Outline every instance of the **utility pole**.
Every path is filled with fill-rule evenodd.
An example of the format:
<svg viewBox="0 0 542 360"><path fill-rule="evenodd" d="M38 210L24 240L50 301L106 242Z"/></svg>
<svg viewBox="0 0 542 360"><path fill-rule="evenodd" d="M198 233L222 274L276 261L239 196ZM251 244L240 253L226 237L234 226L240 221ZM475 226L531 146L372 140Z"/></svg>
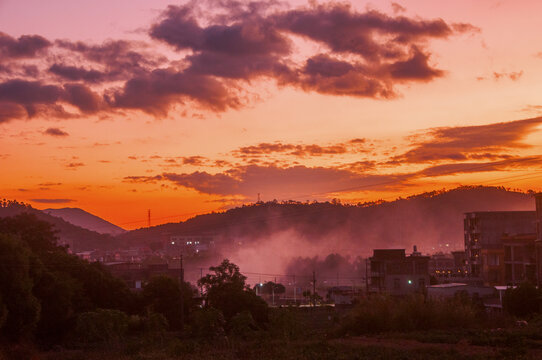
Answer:
<svg viewBox="0 0 542 360"><path fill-rule="evenodd" d="M181 312L181 316L180 321L181 319L181 327L180 325L181 332L184 328L184 296L183 292L184 282L184 273L183 260L183 256L181 252L180 257L180 278L181 300L180 304Z"/></svg>
<svg viewBox="0 0 542 360"><path fill-rule="evenodd" d="M152 210L148 209L147 216L147 223L148 227L151 227L151 211Z"/></svg>
<svg viewBox="0 0 542 360"><path fill-rule="evenodd" d="M203 295L202 284L200 284L200 297L204 298L203 297ZM200 281L203 277L203 268L200 268Z"/></svg>
<svg viewBox="0 0 542 360"><path fill-rule="evenodd" d="M272 288L272 304L275 305L275 296L274 292L276 284L276 278L275 276L274 282Z"/></svg>
<svg viewBox="0 0 542 360"><path fill-rule="evenodd" d="M297 290L296 286L295 273L293 276L294 293L294 302L295 306L297 304L296 299L296 294Z"/></svg>
<svg viewBox="0 0 542 360"><path fill-rule="evenodd" d="M316 303L316 281L315 272L313 269L313 307L315 307Z"/></svg>

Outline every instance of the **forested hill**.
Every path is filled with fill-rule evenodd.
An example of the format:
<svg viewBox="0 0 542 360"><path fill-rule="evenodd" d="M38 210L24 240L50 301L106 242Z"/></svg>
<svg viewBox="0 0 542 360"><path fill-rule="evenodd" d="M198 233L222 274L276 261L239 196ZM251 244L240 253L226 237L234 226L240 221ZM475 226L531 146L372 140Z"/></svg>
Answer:
<svg viewBox="0 0 542 360"><path fill-rule="evenodd" d="M260 203L236 208L220 213L213 213L194 217L184 222L167 224L135 230L118 236L122 243L132 245L153 242L172 234L185 234L216 233L226 239L238 239L246 244L286 233L294 244L296 240L304 240L316 245L333 244L333 249L353 249L366 254L371 248L410 247L415 243L423 252L431 252L439 248L460 249L463 245L463 213L474 211L502 211L535 210L534 199L530 194L510 190L500 187L478 187L460 187L452 190L431 192L389 202L377 202L355 205L345 205L335 202L311 203L285 202L274 202Z"/></svg>
<svg viewBox="0 0 542 360"><path fill-rule="evenodd" d="M59 243L70 244L70 248L75 252L98 249L112 249L116 248L116 241L114 237L106 234L100 234L94 231L88 230L72 224L58 217L50 215L39 210L33 208L29 205L14 201L4 200L0 202L0 218L14 216L21 213L28 213L33 214L39 219L52 224L54 229L58 231L56 235L59 239Z"/></svg>

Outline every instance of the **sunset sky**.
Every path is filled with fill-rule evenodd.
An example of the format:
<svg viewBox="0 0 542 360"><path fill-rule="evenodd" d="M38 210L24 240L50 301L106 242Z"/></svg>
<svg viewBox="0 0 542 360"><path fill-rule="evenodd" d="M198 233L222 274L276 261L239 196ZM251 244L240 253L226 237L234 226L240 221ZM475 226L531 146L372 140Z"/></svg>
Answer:
<svg viewBox="0 0 542 360"><path fill-rule="evenodd" d="M432 0L327 2L313 1L195 1L183 2L136 0L0 0L0 197L26 202L37 208L79 207L127 229L146 226L147 209L151 209L153 225L256 201L259 192L262 200L323 200L336 198L353 203L406 196L424 191L480 184L542 191L542 41L542 1L472 0L436 1Z"/></svg>

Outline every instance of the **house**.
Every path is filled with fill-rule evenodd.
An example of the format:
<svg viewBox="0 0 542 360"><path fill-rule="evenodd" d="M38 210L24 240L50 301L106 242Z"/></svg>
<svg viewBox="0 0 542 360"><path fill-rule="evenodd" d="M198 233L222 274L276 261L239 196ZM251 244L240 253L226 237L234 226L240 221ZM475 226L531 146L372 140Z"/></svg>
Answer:
<svg viewBox="0 0 542 360"><path fill-rule="evenodd" d="M426 287L429 283L429 256L423 256L417 250L415 245L412 255L406 256L405 249L377 249L373 250L373 256L368 259L369 269L367 279L367 292L374 292L387 293L393 295L405 295L416 292L424 292Z"/></svg>

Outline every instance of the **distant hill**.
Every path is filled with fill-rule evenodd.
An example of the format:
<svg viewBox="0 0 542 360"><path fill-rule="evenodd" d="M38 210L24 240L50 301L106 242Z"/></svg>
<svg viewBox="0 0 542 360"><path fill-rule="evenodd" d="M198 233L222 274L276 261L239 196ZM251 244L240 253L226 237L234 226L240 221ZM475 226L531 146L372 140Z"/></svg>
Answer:
<svg viewBox="0 0 542 360"><path fill-rule="evenodd" d="M53 216L33 208L29 205L13 201L4 201L0 203L0 217L14 216L24 212L34 214L41 220L51 223L58 232L59 243L65 244L69 244L72 251L77 252L98 249L114 249L117 247L115 238L107 234L101 234L72 224L59 217Z"/></svg>
<svg viewBox="0 0 542 360"><path fill-rule="evenodd" d="M276 255L305 256L320 254L339 253L353 255L367 255L375 248L405 248L410 251L415 243L423 253L463 249L463 213L472 211L523 210L535 210L534 198L529 194L507 190L502 187L471 186L431 192L389 202L376 202L354 205L325 202L321 203L277 202L260 203L236 208L223 212L197 216L184 222L167 224L134 230L118 236L123 243L133 245L153 242L173 234L215 233L227 244L243 244L240 248L248 248L256 244L254 255L262 251L273 252L265 255L272 258ZM248 252L242 256L255 256Z"/></svg>
<svg viewBox="0 0 542 360"><path fill-rule="evenodd" d="M60 209L47 209L41 210L45 213L57 217L59 217L72 224L101 234L118 235L126 232L126 230L90 213L78 208L62 208Z"/></svg>

